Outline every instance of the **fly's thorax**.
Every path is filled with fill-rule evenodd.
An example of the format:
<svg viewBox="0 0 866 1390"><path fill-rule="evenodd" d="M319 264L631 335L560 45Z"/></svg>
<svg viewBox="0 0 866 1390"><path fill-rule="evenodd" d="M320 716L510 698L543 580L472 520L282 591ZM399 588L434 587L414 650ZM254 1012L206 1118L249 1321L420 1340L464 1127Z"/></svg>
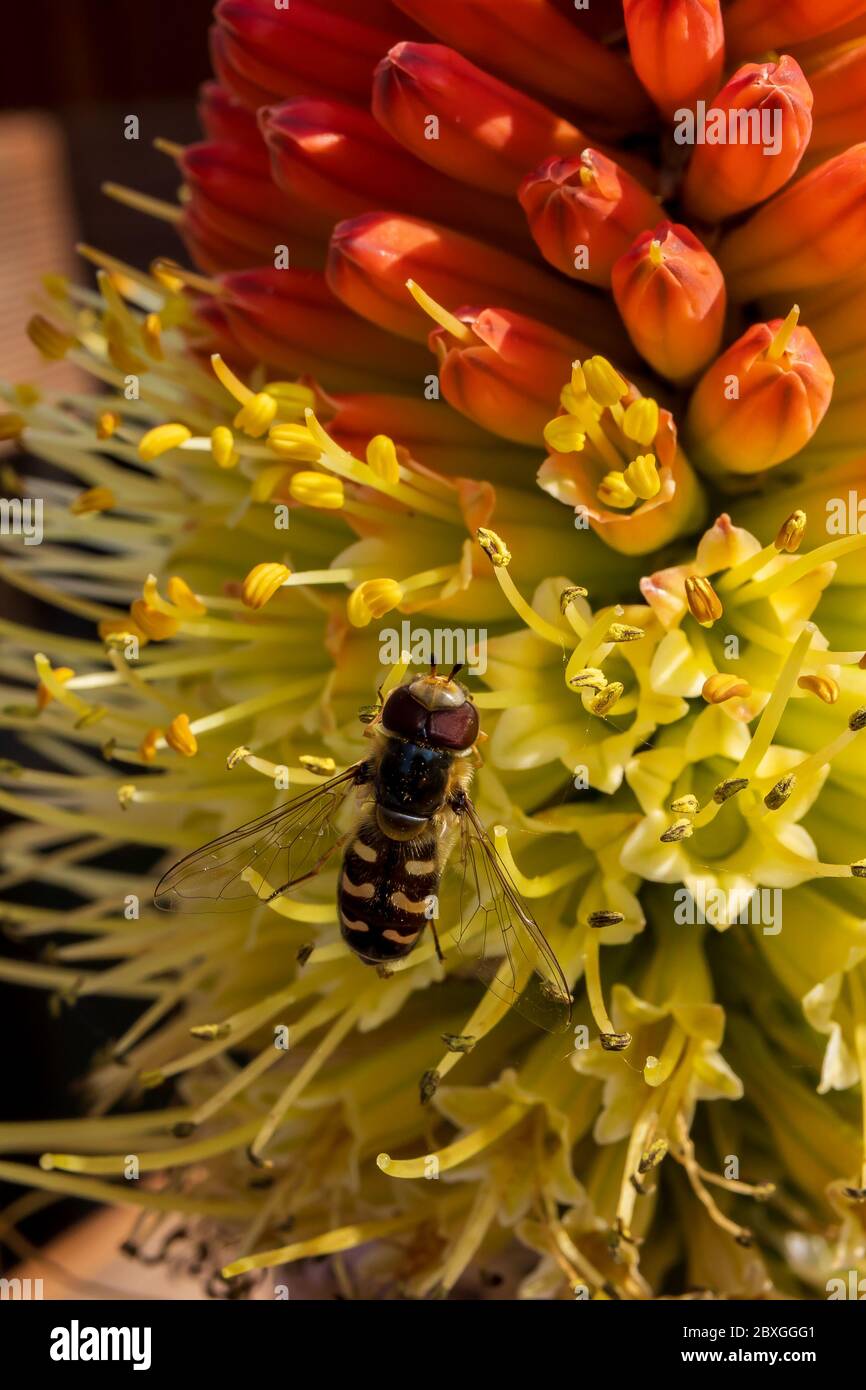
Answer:
<svg viewBox="0 0 866 1390"><path fill-rule="evenodd" d="M451 772L455 757L452 752L396 737L384 738L375 773L375 794L377 819L382 832L397 839L410 839L424 832L427 821L444 807L451 782Z"/></svg>

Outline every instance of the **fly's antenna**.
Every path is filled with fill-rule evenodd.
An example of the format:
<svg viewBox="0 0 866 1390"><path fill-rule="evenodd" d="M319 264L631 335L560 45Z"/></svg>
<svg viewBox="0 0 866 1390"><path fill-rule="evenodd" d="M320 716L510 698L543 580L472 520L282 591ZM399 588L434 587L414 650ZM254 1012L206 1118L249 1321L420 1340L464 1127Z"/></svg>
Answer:
<svg viewBox="0 0 866 1390"><path fill-rule="evenodd" d="M464 664L462 661L454 664L449 674L448 679L453 680L456 675L463 669Z"/></svg>

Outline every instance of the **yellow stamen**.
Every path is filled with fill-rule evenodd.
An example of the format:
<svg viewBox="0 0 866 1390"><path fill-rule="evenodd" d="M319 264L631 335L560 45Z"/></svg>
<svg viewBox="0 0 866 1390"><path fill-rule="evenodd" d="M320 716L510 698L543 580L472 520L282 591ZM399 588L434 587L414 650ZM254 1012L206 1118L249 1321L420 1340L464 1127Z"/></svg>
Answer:
<svg viewBox="0 0 866 1390"><path fill-rule="evenodd" d="M807 520L806 513L800 509L795 509L782 524L773 543L776 550L792 554L798 550L805 532Z"/></svg>
<svg viewBox="0 0 866 1390"><path fill-rule="evenodd" d="M237 465L240 456L235 446L234 437L231 430L226 426L216 426L211 433L211 452L219 468L228 469Z"/></svg>
<svg viewBox="0 0 866 1390"><path fill-rule="evenodd" d="M59 329L41 314L36 314L30 319L26 330L28 336L43 358L50 361L63 359L76 342L75 338Z"/></svg>
<svg viewBox="0 0 866 1390"><path fill-rule="evenodd" d="M122 423L120 416L116 412L110 411L103 411L98 416L96 422L96 434L98 439L103 440L111 438Z"/></svg>
<svg viewBox="0 0 866 1390"><path fill-rule="evenodd" d="M336 510L343 506L345 499L343 483L338 477L312 471L300 471L291 478L289 485L290 494L297 501L305 505L326 510Z"/></svg>
<svg viewBox="0 0 866 1390"><path fill-rule="evenodd" d="M156 361L164 361L164 354L161 343L162 322L158 313L153 312L146 315L141 332L142 339L145 349L150 357Z"/></svg>
<svg viewBox="0 0 866 1390"><path fill-rule="evenodd" d="M217 378L233 398L242 405L253 399L255 393L243 384L240 380L224 361L219 353L213 353L210 358L211 366Z"/></svg>
<svg viewBox="0 0 866 1390"><path fill-rule="evenodd" d="M178 623L176 619L148 603L145 599L137 599L131 605L130 612L134 623L150 638L155 641L161 641L173 637L178 631Z"/></svg>
<svg viewBox="0 0 866 1390"><path fill-rule="evenodd" d="M400 467L394 442L388 435L380 434L369 440L366 451L366 459L370 467L376 475L391 483L399 483L400 475Z"/></svg>
<svg viewBox="0 0 866 1390"><path fill-rule="evenodd" d="M276 562L263 562L253 567L244 580L241 593L242 601L246 606L254 610L258 610L265 606L289 577L291 572L286 565Z"/></svg>
<svg viewBox="0 0 866 1390"><path fill-rule="evenodd" d="M624 478L626 483L638 497L647 500L657 495L661 486L661 482L657 468L655 454L648 453L643 455L639 455L624 469Z"/></svg>
<svg viewBox="0 0 866 1390"><path fill-rule="evenodd" d="M170 601L188 617L203 616L207 610L205 604L196 596L183 578L179 576L173 576L168 579L167 590Z"/></svg>
<svg viewBox="0 0 866 1390"><path fill-rule="evenodd" d="M171 450L179 447L192 437L191 432L187 427L179 423L167 423L150 429L138 442L138 454L140 459L145 462L149 462Z"/></svg>
<svg viewBox="0 0 866 1390"><path fill-rule="evenodd" d="M600 406L615 406L628 391L628 385L605 356L596 355L584 361L583 370L587 391Z"/></svg>
<svg viewBox="0 0 866 1390"><path fill-rule="evenodd" d="M747 681L729 674L717 673L708 678L704 683L701 693L703 698L707 703L715 705L723 703L731 698L739 698L748 699L752 693L752 688Z"/></svg>
<svg viewBox="0 0 866 1390"><path fill-rule="evenodd" d="M37 706L39 710L45 709L54 697L52 691L41 679L37 686L36 699ZM64 686L75 674L73 668L62 667L52 670L53 680Z"/></svg>
<svg viewBox="0 0 866 1390"><path fill-rule="evenodd" d="M266 392L258 392L244 403L234 419L234 426L253 438L259 438L268 431L276 416L277 410L277 400Z"/></svg>
<svg viewBox="0 0 866 1390"><path fill-rule="evenodd" d="M399 605L403 597L403 589L394 579L382 578L364 581L355 588L349 598L347 608L349 620L355 628L367 626L371 620L379 618Z"/></svg>
<svg viewBox="0 0 866 1390"><path fill-rule="evenodd" d="M273 425L268 434L268 446L281 457L288 457L298 461L315 462L320 459L322 452L321 448L306 425L293 422Z"/></svg>
<svg viewBox="0 0 866 1390"><path fill-rule="evenodd" d="M70 512L74 515L79 516L111 510L116 507L116 498L110 488L103 486L99 486L87 490L76 497L70 504Z"/></svg>
<svg viewBox="0 0 866 1390"><path fill-rule="evenodd" d="M511 563L511 554L504 542L495 532L487 528L477 528L476 539L491 561L495 568L505 568Z"/></svg>
<svg viewBox="0 0 866 1390"><path fill-rule="evenodd" d="M649 397L642 397L632 402L626 409L623 418L623 431L628 438L645 447L652 444L658 431L659 419L659 408L656 401Z"/></svg>
<svg viewBox="0 0 866 1390"><path fill-rule="evenodd" d="M198 747L197 741L190 728L190 722L187 714L181 713L176 716L167 729L165 735L165 740L168 746L183 756L191 757L196 754Z"/></svg>
<svg viewBox="0 0 866 1390"><path fill-rule="evenodd" d="M839 697L840 689L838 684L832 677L819 675L806 675L798 678L797 687L816 695L824 704L835 704Z"/></svg>
<svg viewBox="0 0 866 1390"><path fill-rule="evenodd" d="M769 360L778 360L786 351L791 337L797 326L800 313L799 306L794 305L776 332L774 338L765 352Z"/></svg>
<svg viewBox="0 0 866 1390"><path fill-rule="evenodd" d="M687 576L684 587L687 604L692 615L701 626L710 627L722 616L723 607L708 578L697 576Z"/></svg>
<svg viewBox="0 0 866 1390"><path fill-rule="evenodd" d="M413 279L408 279L405 284L410 293L422 309L426 313L458 341L466 345L472 345L478 341L477 337L469 326L463 323L430 296Z"/></svg>
<svg viewBox="0 0 866 1390"><path fill-rule="evenodd" d="M605 716L617 703L623 695L624 688L621 682L611 682L589 702L588 707L591 712L600 717Z"/></svg>
<svg viewBox="0 0 866 1390"><path fill-rule="evenodd" d="M604 504L620 509L626 509L632 506L637 500L637 496L626 481L624 473L613 469L605 475L597 489L597 496Z"/></svg>
<svg viewBox="0 0 866 1390"><path fill-rule="evenodd" d="M579 420L572 415L567 414L552 418L544 427L543 436L546 443L553 452L563 454L580 451L584 448L586 436Z"/></svg>

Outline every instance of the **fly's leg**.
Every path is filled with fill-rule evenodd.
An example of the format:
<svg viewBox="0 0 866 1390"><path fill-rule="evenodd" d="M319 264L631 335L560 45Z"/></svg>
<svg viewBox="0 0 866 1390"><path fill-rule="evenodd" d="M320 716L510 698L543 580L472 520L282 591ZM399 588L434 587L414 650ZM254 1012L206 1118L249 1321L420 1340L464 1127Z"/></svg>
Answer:
<svg viewBox="0 0 866 1390"><path fill-rule="evenodd" d="M439 939L434 920L431 917L430 921L430 925L433 937L434 945L436 954L439 961L444 964L445 958L441 948Z"/></svg>

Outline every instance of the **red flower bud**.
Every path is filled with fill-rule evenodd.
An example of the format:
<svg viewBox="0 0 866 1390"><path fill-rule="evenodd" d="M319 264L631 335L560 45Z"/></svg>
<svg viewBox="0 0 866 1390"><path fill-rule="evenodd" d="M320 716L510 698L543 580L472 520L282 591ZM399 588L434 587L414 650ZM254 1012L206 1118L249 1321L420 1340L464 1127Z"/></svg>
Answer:
<svg viewBox="0 0 866 1390"><path fill-rule="evenodd" d="M725 11L725 32L730 53L736 56L759 53L763 50L785 47L820 34L825 34L859 16L866 10L863 0L794 0L735 0Z"/></svg>
<svg viewBox="0 0 866 1390"><path fill-rule="evenodd" d="M625 252L640 231L655 224L659 214L659 204L643 186L598 150L587 148L578 156L550 158L523 180L518 195L536 243L549 263L571 277L604 286L609 285L613 263Z"/></svg>
<svg viewBox="0 0 866 1390"><path fill-rule="evenodd" d="M333 222L387 206L434 218L486 235L529 244L519 211L511 202L473 195L466 186L420 163L388 134L367 112L348 103L297 97L279 106L261 109L258 121L270 152L273 177L281 189L301 203L321 210L323 223Z"/></svg>
<svg viewBox="0 0 866 1390"><path fill-rule="evenodd" d="M255 116L216 81L201 84L197 109L200 122L208 139L243 145L250 150L250 157L267 170L267 156L259 136Z"/></svg>
<svg viewBox="0 0 866 1390"><path fill-rule="evenodd" d="M624 0L624 12L631 56L637 74L661 111L669 117L680 107L691 105L699 98L709 96L717 89L723 68L725 36L719 0Z"/></svg>
<svg viewBox="0 0 866 1390"><path fill-rule="evenodd" d="M629 251L614 264L612 280L615 301L631 338L639 353L661 374L675 381L687 380L713 357L721 342L726 303L725 284L716 261L687 227L666 221L639 236Z"/></svg>
<svg viewBox="0 0 866 1390"><path fill-rule="evenodd" d="M585 34L586 14L572 14L569 18L545 0L471 0L395 0L401 10L418 21L428 31L506 79L531 88L558 103L569 103L618 131L636 129L645 119L649 110L646 97L629 66L614 51Z"/></svg>
<svg viewBox="0 0 866 1390"><path fill-rule="evenodd" d="M789 291L836 281L862 265L862 247L866 238L866 143L860 143L818 167L778 195L723 240L717 254L731 296L742 300L779 290Z"/></svg>
<svg viewBox="0 0 866 1390"><path fill-rule="evenodd" d="M348 98L363 104L368 102L373 70L382 54L400 37L399 33L356 18L365 6L355 6L355 13L339 13L315 0L292 0L287 9L276 8L272 0L218 0L215 9L214 65L221 80L241 103L253 110L275 100L299 94Z"/></svg>
<svg viewBox="0 0 866 1390"><path fill-rule="evenodd" d="M685 181L684 198L689 213L705 221L717 221L765 199L785 185L798 167L810 141L812 92L797 62L785 55L777 63L747 64L739 69L711 102L712 110L724 113L725 142L695 144ZM734 121L738 137L733 143L729 134Z"/></svg>
<svg viewBox="0 0 866 1390"><path fill-rule="evenodd" d="M381 125L418 158L452 176L483 190L508 196L513 195L526 171L547 154L579 150L587 140L576 127L528 96L484 72L454 50L439 45L402 43L392 48L376 69L373 91L373 113Z"/></svg>
<svg viewBox="0 0 866 1390"><path fill-rule="evenodd" d="M568 379L574 358L588 355L587 346L536 321L509 311L492 308L479 309L463 308L453 317L466 327L462 334L439 326L430 333L430 348L438 354L441 391L452 406L493 433L516 442L540 447L545 425L557 409L562 383Z"/></svg>
<svg viewBox="0 0 866 1390"><path fill-rule="evenodd" d="M364 390L387 389L387 381L411 382L417 389L429 367L429 357L357 316L334 298L321 274L311 271L260 269L222 276L220 301L232 333L248 355L286 371L312 374L330 390Z"/></svg>
<svg viewBox="0 0 866 1390"><path fill-rule="evenodd" d="M250 155L256 146L212 142L189 146L178 154L177 161L189 194L179 228L198 265L209 271L244 268L263 261L273 264L278 246L287 246L291 265L322 266L324 258L321 242L328 226L310 217L272 184L267 167Z"/></svg>
<svg viewBox="0 0 866 1390"><path fill-rule="evenodd" d="M426 343L430 324L405 287L408 279L416 281L436 300L447 305L486 301L547 321L566 330L580 330L581 321L592 325L594 344L612 340L616 357L624 339L612 318L590 293L576 286L565 286L556 278L507 253L430 222L385 212L367 214L338 224L332 236L327 269L328 284L345 304L400 336Z"/></svg>
<svg viewBox="0 0 866 1390"><path fill-rule="evenodd" d="M696 386L690 402L687 420L690 457L705 471L715 474L751 474L773 467L798 452L810 441L826 411L833 391L834 374L809 329L797 326L798 309L794 309L785 321L779 319L753 325L713 363Z"/></svg>

